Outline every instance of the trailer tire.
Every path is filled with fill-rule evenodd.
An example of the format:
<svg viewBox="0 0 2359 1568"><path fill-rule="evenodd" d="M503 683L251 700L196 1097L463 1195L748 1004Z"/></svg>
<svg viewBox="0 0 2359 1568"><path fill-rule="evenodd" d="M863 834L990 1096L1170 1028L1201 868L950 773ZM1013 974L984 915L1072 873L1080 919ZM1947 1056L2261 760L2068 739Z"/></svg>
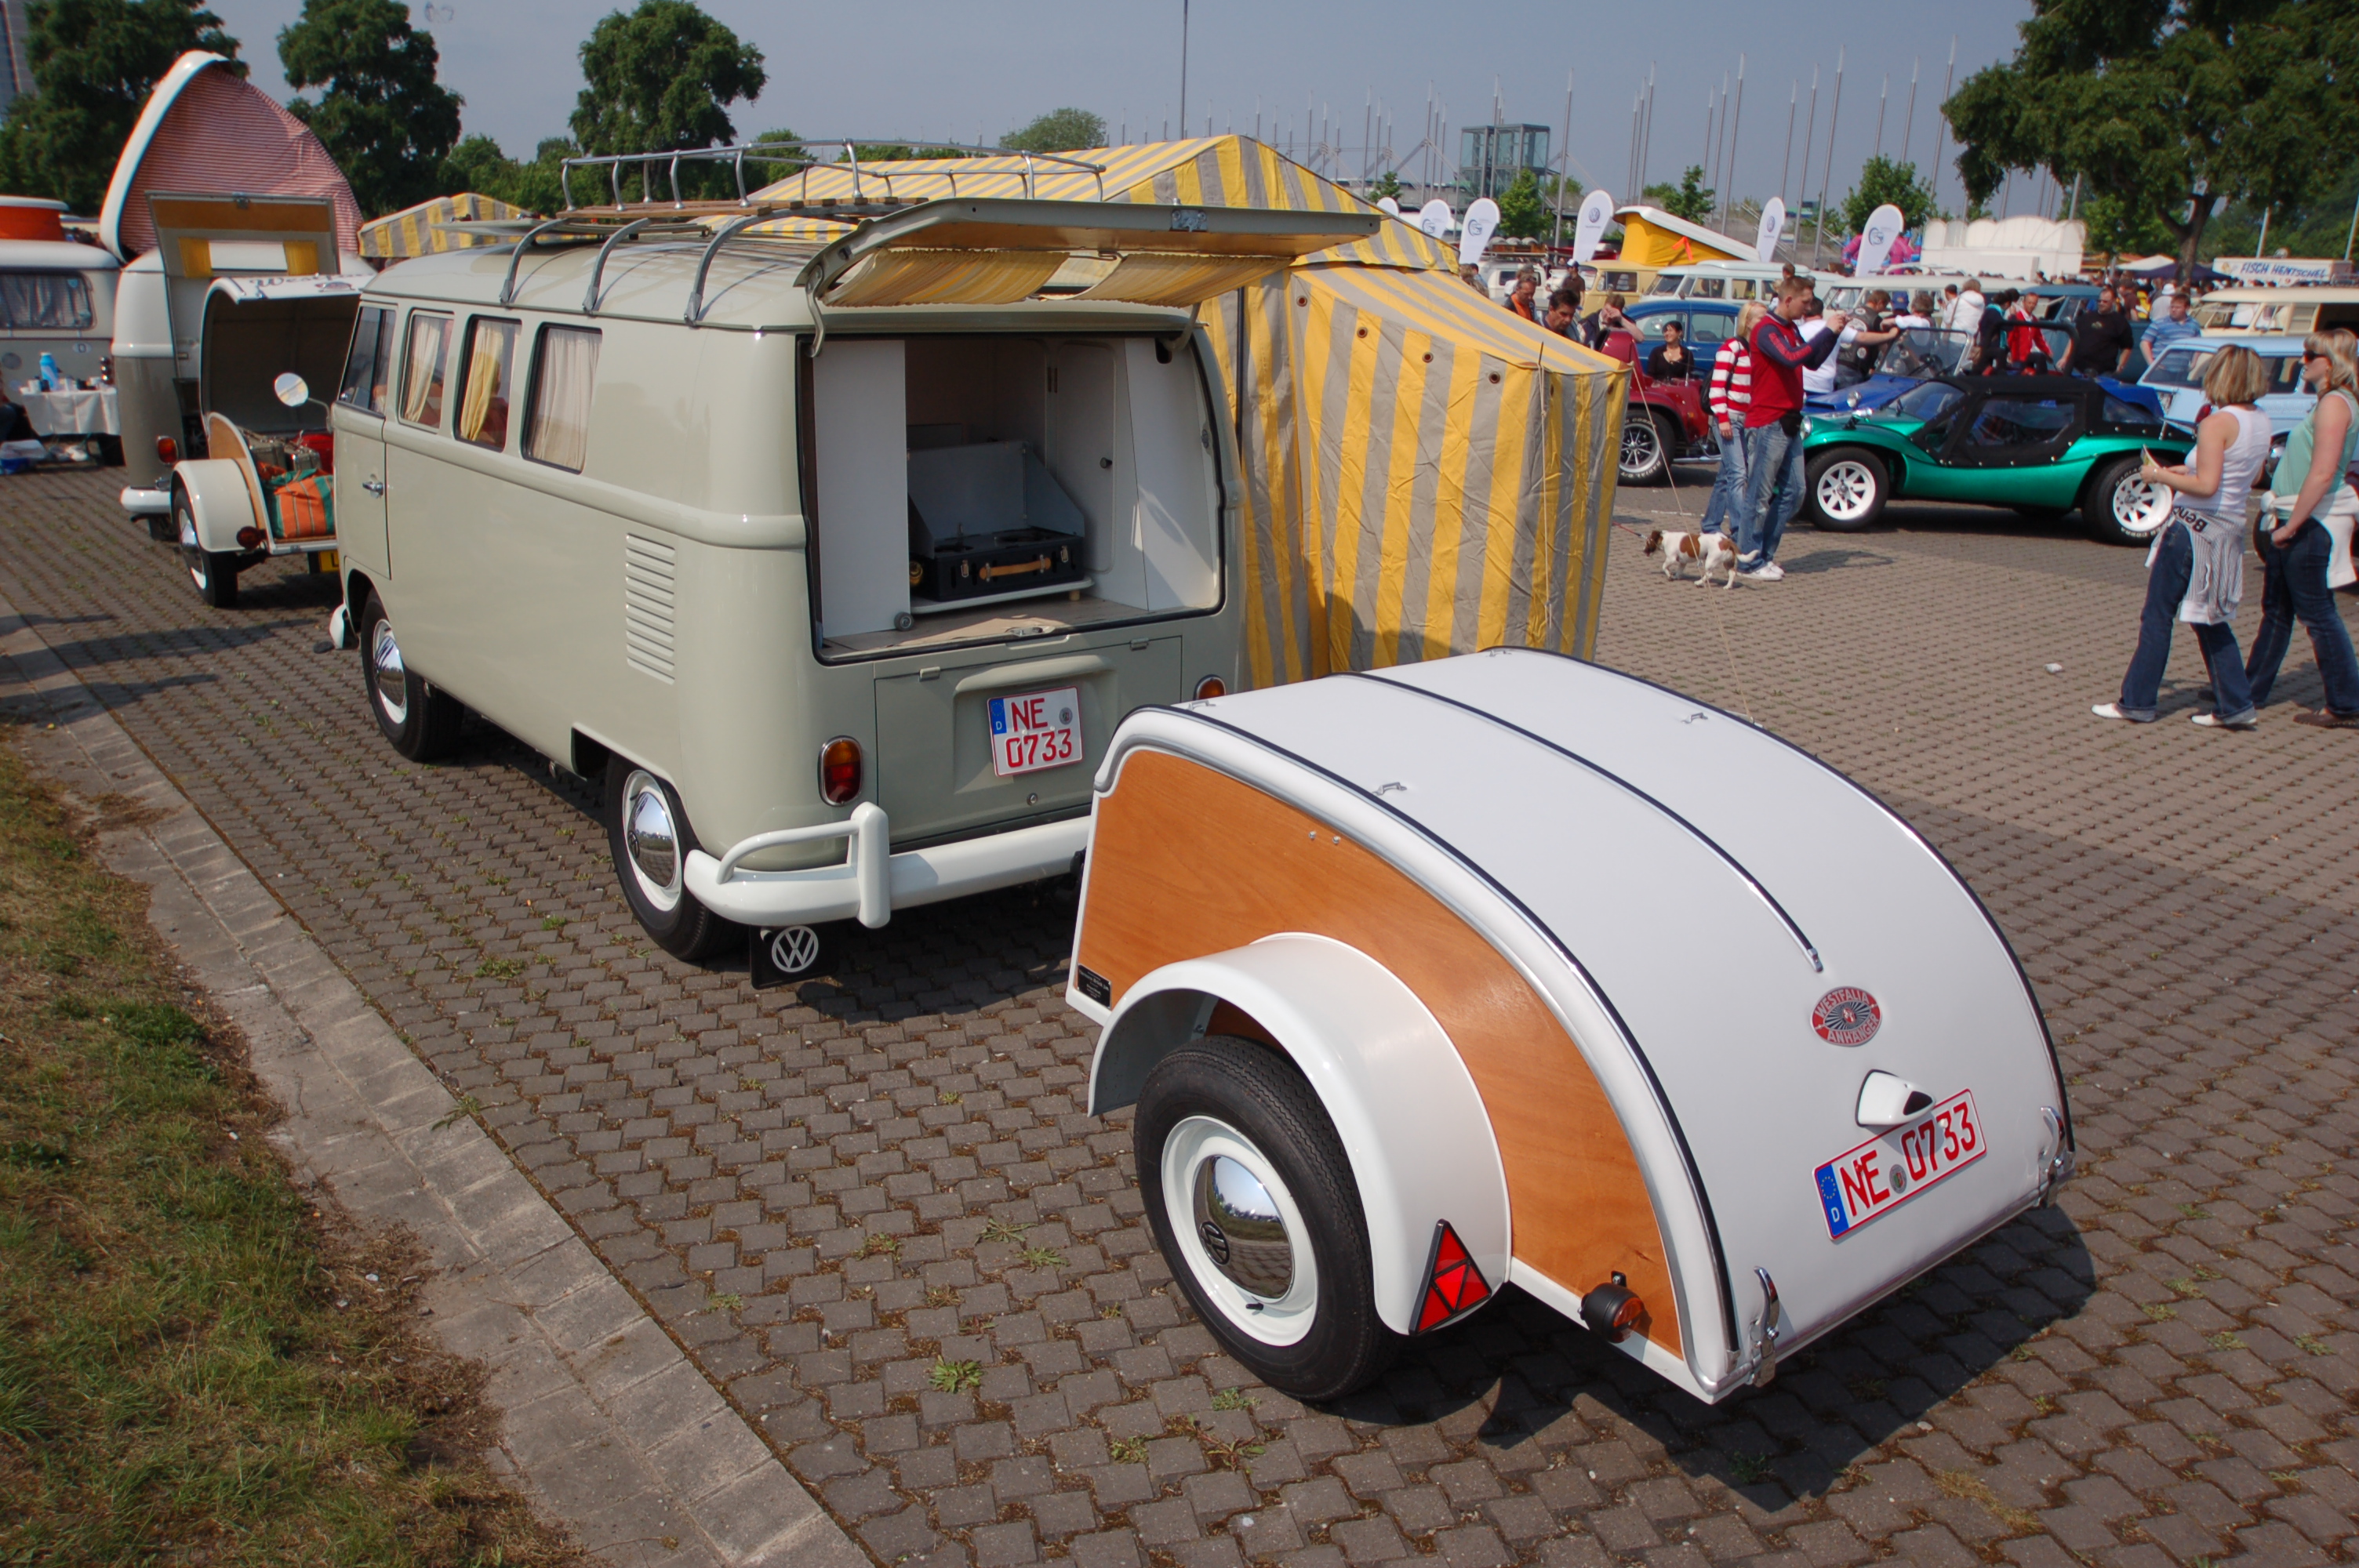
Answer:
<svg viewBox="0 0 2359 1568"><path fill-rule="evenodd" d="M1147 1076L1138 1097L1134 1136L1137 1174L1157 1242L1197 1314L1232 1355L1268 1384L1306 1401L1339 1399L1381 1374L1404 1339L1384 1325L1374 1300L1370 1243L1357 1185L1339 1136L1309 1081L1284 1054L1257 1041L1210 1035L1169 1051Z"/></svg>
<svg viewBox="0 0 2359 1568"><path fill-rule="evenodd" d="M687 889L684 873L687 852L695 846L683 806L672 787L659 777L614 756L605 767L604 806L611 856L625 902L639 925L664 950L686 962L700 963L748 940L744 928L710 911Z"/></svg>
<svg viewBox="0 0 2359 1568"><path fill-rule="evenodd" d="M176 490L173 495L170 536L179 542L190 578L200 600L211 608L223 609L235 607L238 598L238 557L234 553L207 551L200 541L194 516L185 497Z"/></svg>
<svg viewBox="0 0 2359 1568"><path fill-rule="evenodd" d="M382 602L371 592L361 616L360 648L364 696L383 734L397 752L411 761L431 762L448 754L457 747L465 712L464 707L407 665Z"/></svg>

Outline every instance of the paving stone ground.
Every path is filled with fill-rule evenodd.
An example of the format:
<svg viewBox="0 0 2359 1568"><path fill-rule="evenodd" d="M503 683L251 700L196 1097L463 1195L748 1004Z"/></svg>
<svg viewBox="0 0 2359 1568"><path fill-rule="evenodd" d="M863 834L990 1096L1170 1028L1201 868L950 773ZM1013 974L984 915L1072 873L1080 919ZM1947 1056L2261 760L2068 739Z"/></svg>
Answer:
<svg viewBox="0 0 2359 1568"><path fill-rule="evenodd" d="M2072 1084L2082 1170L2058 1209L2027 1216L1784 1366L1772 1388L1702 1407L1515 1292L1343 1405L1310 1410L1252 1382L1190 1315L1149 1240L1130 1170L1128 1119L1083 1114L1090 1031L1058 1000L1073 909L1052 889L909 912L831 948L823 978L757 995L739 967L691 970L646 943L617 896L592 802L506 737L477 723L453 762L413 766L378 739L352 655L318 653L330 579L257 570L234 611L201 607L171 554L121 519L108 473L11 478L0 494L0 588L448 1084L853 1535L884 1563L1211 1568L1438 1558L1450 1568L1604 1563L2348 1563L2359 1528L2358 1114L2352 1097L2359 1008L2359 736L2295 727L2292 704L2321 700L2304 643L2256 733L2195 730L2202 677L2190 639L2175 654L2158 726L2104 725L2087 716L2127 661L2143 581L2138 555L1979 509L1894 506L1884 532L1789 538L1787 581L1726 592L1664 582L1618 534L1598 657L1747 714L1875 789L1961 867L2016 943L2046 1005ZM1625 492L1625 516L1669 521L1701 495ZM1764 809L1728 779L1727 811Z"/></svg>

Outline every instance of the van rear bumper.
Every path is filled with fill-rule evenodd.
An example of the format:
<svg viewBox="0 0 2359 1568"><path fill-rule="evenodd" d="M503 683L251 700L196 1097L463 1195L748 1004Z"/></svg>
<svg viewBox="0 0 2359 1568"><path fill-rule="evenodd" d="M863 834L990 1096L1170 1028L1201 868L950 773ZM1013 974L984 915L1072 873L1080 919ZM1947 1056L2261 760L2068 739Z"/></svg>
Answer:
<svg viewBox="0 0 2359 1568"><path fill-rule="evenodd" d="M171 508L168 490L161 486L152 487L127 486L121 491L118 503L127 514L135 517L169 514Z"/></svg>
<svg viewBox="0 0 2359 1568"><path fill-rule="evenodd" d="M872 928L886 925L895 908L912 907L1063 874L1088 845L1091 821L1085 816L895 853L889 851L889 818L881 807L864 802L846 822L754 837L717 858L700 849L689 852L684 877L688 890L712 912L741 924L766 927L856 918ZM834 838L851 841L842 864L788 871L750 871L736 864L746 855L766 847Z"/></svg>

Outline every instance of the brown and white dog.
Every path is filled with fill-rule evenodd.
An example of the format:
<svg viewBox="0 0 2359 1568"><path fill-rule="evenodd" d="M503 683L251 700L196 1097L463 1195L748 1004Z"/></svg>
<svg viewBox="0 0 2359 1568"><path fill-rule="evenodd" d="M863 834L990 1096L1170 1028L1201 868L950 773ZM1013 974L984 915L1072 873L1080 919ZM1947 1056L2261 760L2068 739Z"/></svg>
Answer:
<svg viewBox="0 0 2359 1568"><path fill-rule="evenodd" d="M1714 568L1725 568L1727 588L1733 589L1737 579L1736 553L1734 546L1723 534L1668 531L1657 528L1647 534L1642 554L1650 557L1659 553L1665 557L1664 574L1668 579L1681 577L1685 561L1695 560L1701 566L1699 586L1711 582Z"/></svg>

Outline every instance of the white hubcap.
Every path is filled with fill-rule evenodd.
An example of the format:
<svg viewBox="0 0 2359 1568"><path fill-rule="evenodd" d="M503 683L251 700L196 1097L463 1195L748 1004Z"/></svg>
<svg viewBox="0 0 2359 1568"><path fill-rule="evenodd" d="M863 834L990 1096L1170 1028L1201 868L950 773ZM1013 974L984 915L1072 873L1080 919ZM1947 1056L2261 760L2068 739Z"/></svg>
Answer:
<svg viewBox="0 0 2359 1568"><path fill-rule="evenodd" d="M1318 1304L1318 1269L1302 1213L1268 1159L1236 1130L1214 1118L1186 1118L1167 1136L1160 1163L1166 1213L1187 1269L1231 1327L1251 1338L1277 1346L1298 1343L1311 1330Z"/></svg>
<svg viewBox="0 0 2359 1568"><path fill-rule="evenodd" d="M1841 460L1829 465L1821 473L1816 488L1816 499L1821 513L1835 521L1855 521L1865 515L1876 494L1875 480L1864 464L1854 460Z"/></svg>
<svg viewBox="0 0 2359 1568"><path fill-rule="evenodd" d="M2125 533L2140 536L2151 535L2167 520L2170 510L2169 491L2140 480L2129 479L2114 486L2111 498L2111 507L2114 523Z"/></svg>

